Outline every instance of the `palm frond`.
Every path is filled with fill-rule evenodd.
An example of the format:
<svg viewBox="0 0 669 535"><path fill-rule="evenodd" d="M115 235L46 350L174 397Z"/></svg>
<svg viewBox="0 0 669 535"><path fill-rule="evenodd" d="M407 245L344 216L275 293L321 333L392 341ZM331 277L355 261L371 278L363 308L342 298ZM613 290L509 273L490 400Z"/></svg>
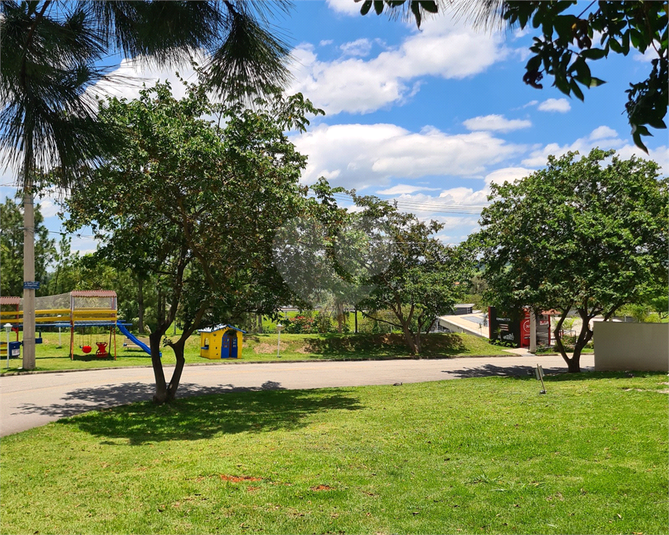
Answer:
<svg viewBox="0 0 669 535"><path fill-rule="evenodd" d="M506 4L506 0L453 0L449 6L453 13L455 19L459 18L469 20L475 28L480 28L490 31L503 30L506 26L506 22L504 19Z"/></svg>
<svg viewBox="0 0 669 535"><path fill-rule="evenodd" d="M204 71L214 91L229 98L236 98L252 93L263 94L270 88L285 85L289 79L289 72L286 66L289 50L288 46L282 39L271 33L261 25L260 21L246 10L237 10L230 3L226 21L227 33L225 41L213 54Z"/></svg>

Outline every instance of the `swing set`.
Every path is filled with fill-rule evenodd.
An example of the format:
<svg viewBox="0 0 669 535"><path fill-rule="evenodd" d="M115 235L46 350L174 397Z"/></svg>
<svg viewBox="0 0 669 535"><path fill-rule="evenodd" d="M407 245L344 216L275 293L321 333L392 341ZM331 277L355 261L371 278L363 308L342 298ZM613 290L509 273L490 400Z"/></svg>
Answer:
<svg viewBox="0 0 669 535"><path fill-rule="evenodd" d="M116 345L116 329L118 325L116 292L109 290L86 290L84 291L73 291L68 294L63 294L36 298L35 322L37 327L54 327L70 329L70 358L74 360L75 332L80 328L85 339L81 349L84 354L90 354L93 350L93 343L97 348L94 355L99 358L105 358L113 355L115 361L117 356ZM13 298L3 297L0 301L0 305L5 305L13 309L0 311L0 320L3 324L10 323L18 338L18 330L23 324L23 310L19 309L20 298ZM93 329L102 327L109 327L109 335L103 334L94 334Z"/></svg>
<svg viewBox="0 0 669 535"><path fill-rule="evenodd" d="M70 352L70 358L74 359L74 337L76 328L81 326L85 337L87 328L89 328L88 336L85 344L81 347L82 353L89 354L93 351L93 342L97 347L95 357L104 358L110 356L109 349L113 347L113 356L116 361L116 345L117 297L115 291L105 290L95 290L93 291L71 291L70 296L70 323L71 329ZM99 341L99 335L94 335L92 330L99 327L110 327L108 341Z"/></svg>

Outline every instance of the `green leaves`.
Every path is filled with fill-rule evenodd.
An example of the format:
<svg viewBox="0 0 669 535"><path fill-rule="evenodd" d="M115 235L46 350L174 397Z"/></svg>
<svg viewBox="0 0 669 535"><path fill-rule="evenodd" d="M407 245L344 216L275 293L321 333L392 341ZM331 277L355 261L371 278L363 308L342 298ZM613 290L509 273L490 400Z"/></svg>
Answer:
<svg viewBox="0 0 669 535"><path fill-rule="evenodd" d="M626 109L635 144L646 151L641 136L651 135L646 125L656 128L665 128L664 121L668 97L667 81L667 19L666 6L660 2L599 2L582 10L579 4L573 12L579 15L564 13L577 3L571 1L541 2L506 1L504 19L511 24L517 23L524 29L531 19L534 28L541 28L542 38L536 38L531 50L536 54L528 61L523 81L536 88L543 88L538 82L545 76L553 76L554 86L567 95L573 95L583 101L584 95L580 85L588 88L602 85L604 81L591 75L587 62L599 60L608 56L609 52L628 55L631 47L645 54L652 48L657 55L656 63L647 79L637 84L631 84ZM592 40L597 35L603 48L593 48Z"/></svg>
<svg viewBox="0 0 669 535"><path fill-rule="evenodd" d="M585 157L570 153L558 158L550 156L547 167L514 184L492 185L492 204L483 211L481 219L482 230L470 240L480 250L490 291L488 298L502 308L519 305L528 305L540 309L568 311L573 305L586 320L597 314L610 314L625 303L640 302L659 287L666 287L668 236L665 230L669 225L669 193L666 180L658 180L658 167L655 163L635 158L620 160L613 151L594 149Z"/></svg>

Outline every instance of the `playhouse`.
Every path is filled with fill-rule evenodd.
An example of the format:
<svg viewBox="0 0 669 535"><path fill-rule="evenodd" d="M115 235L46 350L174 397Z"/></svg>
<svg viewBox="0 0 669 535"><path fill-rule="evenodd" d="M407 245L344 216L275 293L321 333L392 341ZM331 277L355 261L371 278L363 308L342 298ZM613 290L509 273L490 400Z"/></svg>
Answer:
<svg viewBox="0 0 669 535"><path fill-rule="evenodd" d="M237 359L242 357L242 344L244 331L233 326L229 325L219 325L215 327L199 330L201 338L201 349L200 356L204 358L213 359Z"/></svg>

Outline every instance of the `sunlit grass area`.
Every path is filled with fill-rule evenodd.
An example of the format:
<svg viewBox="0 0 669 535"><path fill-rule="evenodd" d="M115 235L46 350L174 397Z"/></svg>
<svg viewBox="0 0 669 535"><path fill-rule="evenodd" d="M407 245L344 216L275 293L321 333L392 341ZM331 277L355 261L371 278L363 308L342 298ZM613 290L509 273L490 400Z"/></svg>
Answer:
<svg viewBox="0 0 669 535"><path fill-rule="evenodd" d="M480 378L407 385L296 391L283 390L233 393L183 399L168 407L142 403L78 416L2 439L1 533L660 533L666 533L668 502L668 403L666 374L585 373L546 377L546 395L540 395L537 382L530 378Z"/></svg>
<svg viewBox="0 0 669 535"><path fill-rule="evenodd" d="M349 360L410 358L401 334L353 334L349 335L329 334L287 334L283 333L279 345L276 334L249 334L244 337L242 359L211 360L200 357L200 335L193 335L186 343L186 364L285 360ZM42 333L43 343L36 346L36 371L83 369L134 366L151 366L150 356L141 350L123 347L124 336L116 335L116 360L111 356L100 358L95 355L96 341L106 342L112 356L114 344L107 333L92 335L77 335L75 339L75 357L72 361L69 356L69 333L62 333L59 341L58 333ZM487 356L504 354L501 348L492 345L485 339L465 334L440 334L424 335L422 358L470 356ZM22 365L21 358L11 358L8 366L6 360L0 360L0 371L4 374L17 373ZM172 350L166 346L163 350L163 364L168 365L176 363ZM81 347L87 344L93 348L89 354L84 354ZM277 348L280 355L277 359Z"/></svg>

